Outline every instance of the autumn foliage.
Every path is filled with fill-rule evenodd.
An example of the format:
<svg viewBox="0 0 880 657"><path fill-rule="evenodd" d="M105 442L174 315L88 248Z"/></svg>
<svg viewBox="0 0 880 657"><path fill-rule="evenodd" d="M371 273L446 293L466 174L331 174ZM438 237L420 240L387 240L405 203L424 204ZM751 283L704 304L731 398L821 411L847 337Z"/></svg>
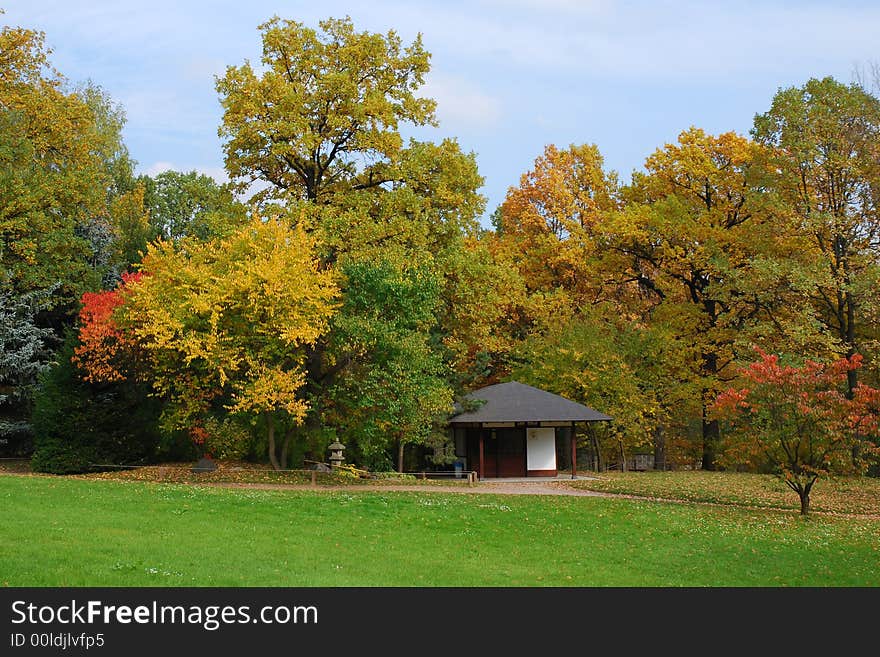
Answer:
<svg viewBox="0 0 880 657"><path fill-rule="evenodd" d="M133 345L130 338L119 326L114 316L115 311L124 304L129 287L143 278L142 272L131 274L123 274L121 282L115 289L93 293L89 292L83 294L81 310L79 316L79 336L80 344L75 350L73 361L83 371L83 379L92 383L121 381L126 379L125 364Z"/></svg>
<svg viewBox="0 0 880 657"><path fill-rule="evenodd" d="M655 467L773 467L800 496L806 511L815 479L831 473L863 472L875 452L880 391L862 384L880 383L880 138L880 101L873 90L825 79L778 92L749 135L689 128L658 148L627 181L610 169L596 144L547 144L483 226L486 199L476 157L451 137L437 143L407 138L408 131L437 124L436 103L421 93L431 63L421 39L358 31L349 18L308 25L276 16L260 25L261 62L228 66L215 83L223 113L219 128L230 184L220 186L204 175L175 172L136 177L121 139L123 113L96 87L73 92L50 64L42 33L20 29L0 29L0 287L20 302L38 291L52 303L31 316L34 357L11 360L0 380L24 381L15 394L25 400L47 358L38 355L78 312L78 346L62 360L102 393L127 379L161 405L165 434L185 436L219 458L244 451L241 435L264 434L268 459L276 469L323 452L331 436L347 445L347 459L375 470L389 466L396 445L398 469L417 458L441 465L456 457L442 428L457 395L513 377L607 412L615 422L575 436L599 467L627 467L628 456L653 451ZM90 293L125 269L139 269L110 290ZM814 359L797 365L766 352L798 354ZM753 344L766 350L745 370Z"/></svg>
<svg viewBox="0 0 880 657"><path fill-rule="evenodd" d="M713 408L719 417L730 422L730 431L726 437L727 459L733 463L745 463L754 467L770 465L777 471L785 483L801 497L801 513L808 513L810 490L818 478L832 474L861 473L880 451L871 437L877 437L880 409L880 391L860 383L851 399L846 393L847 374L859 368L862 358L858 355L825 363L808 360L801 366L781 364L779 357L757 349L759 359L740 370L742 387L730 388L718 396Z"/></svg>
<svg viewBox="0 0 880 657"><path fill-rule="evenodd" d="M303 365L307 346L314 343L326 329L329 317L333 314L336 288L328 274L319 271L312 255L313 243L301 230L291 228L282 220L256 218L227 238L211 242L159 243L150 246L140 274L127 276L114 291L84 295L79 342L75 358L88 381L119 381L133 375L147 381L166 405L163 418L167 429L188 430L198 446L204 443L203 423L216 411L265 416L269 431L270 457L275 464L274 427L276 416L293 424L301 423L309 407L300 390L304 382Z"/></svg>

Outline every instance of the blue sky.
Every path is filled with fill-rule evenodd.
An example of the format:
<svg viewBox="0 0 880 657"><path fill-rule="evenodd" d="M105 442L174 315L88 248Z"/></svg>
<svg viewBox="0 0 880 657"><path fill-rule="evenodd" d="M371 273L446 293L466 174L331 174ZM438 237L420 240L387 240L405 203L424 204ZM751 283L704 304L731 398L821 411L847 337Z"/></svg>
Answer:
<svg viewBox="0 0 880 657"><path fill-rule="evenodd" d="M128 120L124 138L141 172L196 169L224 178L221 144L216 132L221 116L213 76L248 59L257 63L261 47L257 25L275 15L315 25L322 18L350 15L358 29L383 32L394 28L407 43L419 32L432 55L432 68L424 93L437 99L440 128L416 132L422 140L456 136L463 150L476 152L490 213L548 144L597 143L610 169L616 169L625 182L649 154L693 124L715 133L732 130L747 134L755 114L766 110L776 89L828 75L850 82L856 67L880 60L880 2L616 2L609 0L477 0L440 2L373 0L369 2L169 1L0 0L6 11L3 23L41 29L46 33L54 65L72 81L93 80L124 106Z"/></svg>

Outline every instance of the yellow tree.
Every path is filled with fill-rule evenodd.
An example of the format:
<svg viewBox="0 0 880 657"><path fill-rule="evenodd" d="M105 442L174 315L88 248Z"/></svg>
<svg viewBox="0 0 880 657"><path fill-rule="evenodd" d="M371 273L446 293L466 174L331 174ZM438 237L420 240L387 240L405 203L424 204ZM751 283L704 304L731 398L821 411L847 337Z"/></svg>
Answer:
<svg viewBox="0 0 880 657"><path fill-rule="evenodd" d="M350 19L330 19L319 22L321 33L300 23L276 17L260 26L263 41L262 72L259 76L248 62L241 66L230 66L217 82L225 115L219 133L225 140L226 165L231 178L247 183L259 180L270 184L262 195L272 198L297 198L312 201L325 201L338 190L376 188L393 180L392 167L404 145L398 129L400 123L432 124L435 101L414 96L429 68L429 56L418 38L406 48L393 30L385 35L356 31Z"/></svg>
<svg viewBox="0 0 880 657"><path fill-rule="evenodd" d="M467 259L471 278L478 274L483 282L473 281L475 306L466 305L450 314L457 322L452 337L460 355L468 345L471 355L468 368L490 380L506 377L510 370L509 357L518 344L533 334L545 332L569 321L585 307L600 299L601 278L594 267L597 246L596 237L604 216L618 207L618 186L616 173L604 171L602 157L595 145L571 145L564 150L549 144L529 172L522 174L519 186L510 188L503 203L493 215L494 232L488 232L469 243ZM467 292L458 291L456 300L469 301ZM486 303L480 303L480 294L487 294Z"/></svg>
<svg viewBox="0 0 880 657"><path fill-rule="evenodd" d="M455 140L447 139L439 143L406 141L400 133L405 124L423 126L434 124L434 101L416 95L430 66L419 36L407 46L394 31L383 34L356 31L349 18L320 21L318 30L276 17L260 26L263 49L260 69L247 64L229 67L216 83L224 113L219 133L224 140L226 166L232 180L243 189L256 182L263 189L253 196L258 204L283 206L289 218L315 238L315 249L323 270L333 273L342 297L339 321L332 324L329 333L307 349L305 393L313 404L306 426L317 435L322 428L344 429L333 418L340 416L339 407L353 403L348 392L358 389L357 382L394 389L393 374L381 382L365 380L387 356L362 333L356 342L338 332L369 294L372 276L347 277L346 272L375 266L377 275L390 266L398 272L388 280L405 281L414 262L432 272L445 295L454 287L463 235L475 233L485 200L476 191L482 184L473 154L463 154ZM437 304L433 322L418 322L419 344L438 345L434 336L443 304ZM390 395L376 397L389 417L397 416ZM366 433L348 423L346 439L358 440ZM395 295L411 294L410 286L401 284ZM418 421L407 411L407 425ZM346 400L333 391L346 390Z"/></svg>
<svg viewBox="0 0 880 657"><path fill-rule="evenodd" d="M292 427L302 422L309 407L302 394L306 349L323 334L334 311L337 289L328 273L320 271L313 254L314 240L282 219L254 220L227 238L204 243L184 239L177 245L165 242L150 246L142 265L144 276L128 285L123 305L116 312L120 328L135 345L144 374L157 394L169 400L165 416L166 426L191 430L202 426L208 414L220 404L226 411L260 416L265 420L270 460L274 468L285 468ZM287 427L278 451L275 423L281 419Z"/></svg>
<svg viewBox="0 0 880 657"><path fill-rule="evenodd" d="M780 335L804 348L818 348L805 303L805 285L795 264L802 246L796 233L785 231L779 208L761 186L762 147L732 132L713 137L694 127L680 134L677 144L668 144L646 160L647 173L635 176L632 187L625 192L629 204L605 226L609 268L617 270L622 279L636 283L652 303L649 321L660 322L692 344L696 353L692 374L701 386L703 468L714 469L719 438L718 421L707 416L706 410L716 395L720 381L730 379L730 369L742 345Z"/></svg>
<svg viewBox="0 0 880 657"><path fill-rule="evenodd" d="M49 51L45 46L43 33L21 28L4 27L0 32L0 236L0 278L19 293L53 288L53 306L69 313L82 292L97 285L100 279L90 264L93 254L88 241L82 237L80 229L92 218L104 212L112 181L111 164L120 154L119 130L121 125L98 91L91 87L73 93L65 90L65 80L49 64Z"/></svg>
<svg viewBox="0 0 880 657"><path fill-rule="evenodd" d="M618 208L618 183L616 173L603 170L604 161L596 145L572 145L563 151L549 144L542 155L536 159L533 169L522 176L519 187L511 187L500 209L500 217L496 228L510 255L520 262L520 268L530 290L547 291L562 287L583 300L595 294L595 279L588 267L595 248L595 232L604 215Z"/></svg>

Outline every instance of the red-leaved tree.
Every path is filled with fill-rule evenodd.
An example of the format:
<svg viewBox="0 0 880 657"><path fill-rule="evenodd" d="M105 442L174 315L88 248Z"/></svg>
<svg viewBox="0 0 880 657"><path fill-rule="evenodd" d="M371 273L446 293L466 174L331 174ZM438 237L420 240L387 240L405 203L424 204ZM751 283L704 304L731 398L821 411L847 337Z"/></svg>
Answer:
<svg viewBox="0 0 880 657"><path fill-rule="evenodd" d="M144 276L141 272L132 274L123 274L123 279L114 290L83 294L82 305L79 316L79 344L76 348L73 361L82 371L84 380L94 383L107 382L118 382L126 379L126 362L130 360L133 343L120 328L114 318L114 312L124 303L128 285L136 282Z"/></svg>
<svg viewBox="0 0 880 657"><path fill-rule="evenodd" d="M757 349L759 359L739 371L743 387L729 389L718 396L713 407L714 414L730 424L725 440L725 459L731 462L748 464L755 467L770 464L786 484L799 495L802 515L809 513L810 491L818 478L832 474L861 474L880 453L877 444L878 420L880 416L880 390L863 385L856 386L851 399L846 393L847 374L861 366L861 355L825 363L806 361L802 366L782 365L778 357Z"/></svg>

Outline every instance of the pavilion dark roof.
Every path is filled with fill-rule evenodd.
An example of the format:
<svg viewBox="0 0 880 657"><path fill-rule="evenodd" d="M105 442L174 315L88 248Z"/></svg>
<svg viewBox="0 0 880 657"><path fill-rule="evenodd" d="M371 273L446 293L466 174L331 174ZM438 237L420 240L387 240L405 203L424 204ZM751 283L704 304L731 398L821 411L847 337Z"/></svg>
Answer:
<svg viewBox="0 0 880 657"><path fill-rule="evenodd" d="M489 386L474 391L465 396L465 399L486 401L480 407L472 411L461 412L451 418L450 424L494 423L501 422L588 422L613 420L612 418L593 409L560 396L528 385L513 381Z"/></svg>

